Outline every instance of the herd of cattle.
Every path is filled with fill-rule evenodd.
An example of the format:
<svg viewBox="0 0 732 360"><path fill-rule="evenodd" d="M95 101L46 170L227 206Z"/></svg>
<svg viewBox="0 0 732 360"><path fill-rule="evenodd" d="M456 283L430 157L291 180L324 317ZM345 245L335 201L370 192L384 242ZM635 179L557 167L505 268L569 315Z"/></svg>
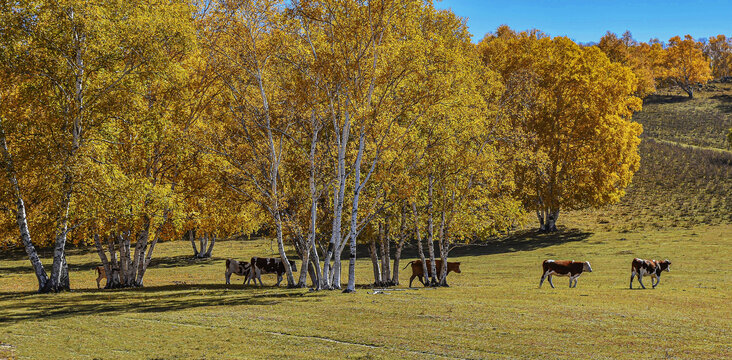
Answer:
<svg viewBox="0 0 732 360"><path fill-rule="evenodd" d="M253 278L255 285L258 279L262 287L261 274L277 274L277 280L276 287L280 285L286 270L281 258L274 258L252 257L249 262L227 259L225 274L226 284L230 284L230 278L232 274L244 277L246 286ZM553 289L552 276L569 276L569 288L576 287L578 278L584 271L593 272L588 260L584 262L564 260L545 260L542 265L543 270L539 285L540 288L546 278ZM671 263L668 259L661 261L634 258L631 267L630 288L633 288L633 279L637 276L638 283L645 289L642 280L643 276L651 276L652 285L653 289L659 284L662 271L670 271ZM412 271L409 284L409 288L416 277L425 286L425 277L421 260L408 262L405 268L411 265ZM451 272L461 273L460 262L447 262L447 275ZM106 279L106 274L103 265L96 268L98 275L96 281L99 289L101 279ZM435 263L437 273L440 274L442 270L442 260L436 258ZM294 260L289 260L290 266L293 272L297 270ZM426 267L431 268L430 260L426 260Z"/></svg>

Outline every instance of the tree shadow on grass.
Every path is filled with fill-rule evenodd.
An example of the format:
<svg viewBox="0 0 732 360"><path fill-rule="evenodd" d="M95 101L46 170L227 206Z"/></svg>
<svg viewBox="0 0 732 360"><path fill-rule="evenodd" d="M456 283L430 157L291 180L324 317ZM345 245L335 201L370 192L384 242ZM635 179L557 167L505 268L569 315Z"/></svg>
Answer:
<svg viewBox="0 0 732 360"><path fill-rule="evenodd" d="M534 230L520 231L504 237L489 239L479 243L469 245L459 246L450 251L449 256L452 257L475 256L490 255L523 251L530 251L551 246L572 242L582 241L588 239L593 233L576 229L568 229L560 228L560 231L549 233L545 233ZM417 258L418 254L416 249L410 249L403 250L402 259Z"/></svg>
<svg viewBox="0 0 732 360"><path fill-rule="evenodd" d="M32 292L18 293L0 293L0 301L6 302L0 311L0 324L12 324L26 321L54 319L90 315L99 315L117 313L153 313L219 306L236 306L241 305L264 306L290 301L319 301L324 293L310 293L300 290L295 291L283 289L272 291L266 287L257 291L242 291L242 286L218 284L194 284L192 285L171 285L115 290L82 290L69 293L40 295ZM268 290L264 294L261 290Z"/></svg>
<svg viewBox="0 0 732 360"><path fill-rule="evenodd" d="M691 100L688 96L666 95L650 95L643 100L644 105L651 104L663 104L676 103L685 102Z"/></svg>
<svg viewBox="0 0 732 360"><path fill-rule="evenodd" d="M722 95L715 95L710 98L718 101L721 103L716 106L719 111L727 113L732 113L732 95L729 95L726 94Z"/></svg>
<svg viewBox="0 0 732 360"><path fill-rule="evenodd" d="M558 232L546 233L533 230L518 232L507 237L487 240L484 243L456 248L451 253L452 256L475 256L508 253L522 251L530 251L551 246L572 242L584 241L590 237L593 233L584 231L577 229L562 229Z"/></svg>
<svg viewBox="0 0 732 360"><path fill-rule="evenodd" d="M176 256L160 257L157 258L153 257L150 262L149 269L154 268L173 268L208 264L213 262L224 261L226 258L214 257L201 259L195 258L191 255L180 255ZM35 273L29 262L19 265L9 266L0 262L0 272L15 274L20 274ZM96 267L101 266L101 261L94 261L85 263L69 262L69 272L89 271L93 271ZM46 264L46 266L48 272L51 264Z"/></svg>

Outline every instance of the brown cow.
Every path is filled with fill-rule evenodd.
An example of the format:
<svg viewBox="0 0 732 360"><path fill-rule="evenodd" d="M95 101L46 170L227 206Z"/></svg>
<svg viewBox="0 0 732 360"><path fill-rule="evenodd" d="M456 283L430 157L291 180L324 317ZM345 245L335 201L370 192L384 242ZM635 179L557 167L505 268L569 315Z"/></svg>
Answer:
<svg viewBox="0 0 732 360"><path fill-rule="evenodd" d="M106 272L104 266L100 266L96 267L96 269L98 276L96 280L98 289L100 289L100 281L103 279L107 280Z"/></svg>
<svg viewBox="0 0 732 360"><path fill-rule="evenodd" d="M634 258L632 264L630 282L630 289L632 289L633 278L637 275L638 281L644 290L645 288L642 282L642 277L645 275L650 275L652 280L652 287L654 288L658 285L662 271L666 271L670 272L670 268L671 262L667 259L663 261L650 260L646 260L638 258ZM654 279L656 280L654 285Z"/></svg>
<svg viewBox="0 0 732 360"><path fill-rule="evenodd" d="M539 288L547 277L552 288L554 288L552 281L552 275L565 276L569 276L569 288L576 287L577 283L577 279L583 271L593 272L589 262L582 262L563 260L556 261L554 260L545 260L543 263L543 273L541 278Z"/></svg>
<svg viewBox="0 0 732 360"><path fill-rule="evenodd" d="M415 278L418 278L421 283L425 286L427 286L425 282L426 278L423 273L422 260L415 260L408 263L404 268L404 269L411 264L412 270L412 274L410 280L409 287L412 288L412 283ZM447 273L446 275L453 271L457 273L461 273L460 266L461 262L448 262ZM442 266L442 261L440 258L435 260L436 269L438 276L441 274ZM426 264L428 271L430 271L431 261L427 258ZM446 280L445 283L447 285Z"/></svg>

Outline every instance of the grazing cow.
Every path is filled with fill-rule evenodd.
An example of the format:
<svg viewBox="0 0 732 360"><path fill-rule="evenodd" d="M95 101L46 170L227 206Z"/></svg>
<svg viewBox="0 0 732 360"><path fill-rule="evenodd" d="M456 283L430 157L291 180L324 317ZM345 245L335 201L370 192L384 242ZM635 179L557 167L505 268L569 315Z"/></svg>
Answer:
<svg viewBox="0 0 732 360"><path fill-rule="evenodd" d="M255 285L258 278L261 287L263 285L261 279L261 274L276 273L278 280L276 286L279 286L280 283L286 270L281 258L269 258L253 257L251 260L252 271L250 271L250 274L245 283L245 284L249 284L250 279L254 279ZM294 261L288 259L292 271L295 272L297 269Z"/></svg>
<svg viewBox="0 0 732 360"><path fill-rule="evenodd" d="M541 278L539 288L547 277L552 288L554 288L552 281L552 275L565 276L569 276L569 288L576 287L577 283L577 279L583 271L592 272L592 269L589 262L582 262L562 260L557 261L553 260L545 260L543 263L543 273Z"/></svg>
<svg viewBox="0 0 732 360"><path fill-rule="evenodd" d="M645 288L642 282L642 277L645 275L650 275L652 280L652 287L654 288L658 285L662 271L670 271L671 262L667 259L663 261L650 260L646 260L638 258L634 258L632 264L630 282L630 289L632 289L633 278L637 275L637 279L644 290ZM654 279L656 280L654 285Z"/></svg>
<svg viewBox="0 0 732 360"><path fill-rule="evenodd" d="M415 260L408 263L404 268L404 269L411 264L412 272L410 279L409 287L412 287L412 283L415 278L418 278L421 283L426 286L425 280L427 279L423 272L422 260ZM448 262L447 271L446 275L453 271L457 273L461 273L460 266L461 262ZM442 266L442 259L436 259L435 262L436 269L438 276L441 274ZM430 271L431 265L431 261L428 259L425 261L428 271ZM445 282L446 286L448 284Z"/></svg>
<svg viewBox="0 0 732 360"><path fill-rule="evenodd" d="M232 259L226 259L226 270L225 272L226 284L230 284L230 278L232 274L237 274L235 275L243 276L245 280L250 276L251 268L251 264L247 262L242 262Z"/></svg>
<svg viewBox="0 0 732 360"><path fill-rule="evenodd" d="M107 280L106 272L104 266L100 266L96 267L96 269L98 276L96 280L98 289L100 289L100 281L103 279Z"/></svg>

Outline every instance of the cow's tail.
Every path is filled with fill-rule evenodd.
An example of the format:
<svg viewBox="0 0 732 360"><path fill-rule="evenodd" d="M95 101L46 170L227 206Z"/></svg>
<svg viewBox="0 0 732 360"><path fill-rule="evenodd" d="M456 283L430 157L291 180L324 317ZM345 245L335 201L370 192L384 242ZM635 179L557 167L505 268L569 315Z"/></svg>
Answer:
<svg viewBox="0 0 732 360"><path fill-rule="evenodd" d="M544 260L542 264L542 276L546 273L548 269L548 264L553 261L551 260Z"/></svg>
<svg viewBox="0 0 732 360"><path fill-rule="evenodd" d="M416 261L413 261L415 260L411 261L408 263L406 265L402 270L403 270L405 269L413 263Z"/></svg>
<svg viewBox="0 0 732 360"><path fill-rule="evenodd" d="M96 272L98 276L101 275L101 272L99 267L96 267L95 269L95 273Z"/></svg>

